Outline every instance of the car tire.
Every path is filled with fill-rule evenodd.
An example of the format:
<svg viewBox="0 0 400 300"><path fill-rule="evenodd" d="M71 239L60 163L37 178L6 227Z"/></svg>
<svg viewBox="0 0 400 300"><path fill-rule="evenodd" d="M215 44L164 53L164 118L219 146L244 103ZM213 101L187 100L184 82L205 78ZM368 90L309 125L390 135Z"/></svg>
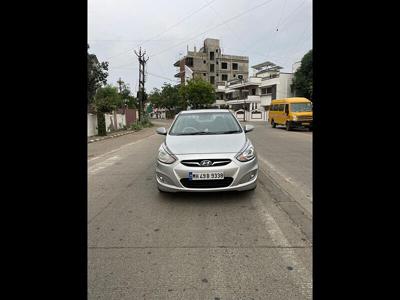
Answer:
<svg viewBox="0 0 400 300"><path fill-rule="evenodd" d="M161 193L168 193L166 191L162 190L158 187L158 191Z"/></svg>
<svg viewBox="0 0 400 300"><path fill-rule="evenodd" d="M286 129L287 131L291 131L292 129L291 125L290 127L290 122L286 122Z"/></svg>
<svg viewBox="0 0 400 300"><path fill-rule="evenodd" d="M253 188L248 191L254 191L257 187L257 183Z"/></svg>
<svg viewBox="0 0 400 300"><path fill-rule="evenodd" d="M276 124L272 118L271 124L272 128L276 128Z"/></svg>

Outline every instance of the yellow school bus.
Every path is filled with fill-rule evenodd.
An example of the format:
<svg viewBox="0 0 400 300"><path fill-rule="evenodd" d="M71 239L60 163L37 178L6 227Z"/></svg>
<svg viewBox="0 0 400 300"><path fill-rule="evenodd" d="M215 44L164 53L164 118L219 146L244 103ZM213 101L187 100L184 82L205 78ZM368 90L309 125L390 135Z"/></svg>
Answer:
<svg viewBox="0 0 400 300"><path fill-rule="evenodd" d="M278 125L282 125L286 126L286 130L290 131L292 128L296 128L300 127L305 128L312 129L313 117L312 106L312 102L306 98L295 97L289 98L272 100L271 103L268 119L268 121L274 129Z"/></svg>

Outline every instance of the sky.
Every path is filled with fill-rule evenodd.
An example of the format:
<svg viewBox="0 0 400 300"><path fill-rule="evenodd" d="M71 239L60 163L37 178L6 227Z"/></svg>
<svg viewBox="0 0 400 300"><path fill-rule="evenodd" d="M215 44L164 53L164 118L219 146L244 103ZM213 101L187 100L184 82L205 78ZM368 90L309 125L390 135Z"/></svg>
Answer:
<svg viewBox="0 0 400 300"><path fill-rule="evenodd" d="M299 61L312 47L312 0L161 0L88 0L88 36L89 52L95 54L100 61L109 61L109 70L108 83L116 86L119 78L128 83L133 93L137 93L139 72L137 58L134 52L141 46L149 59L146 65L146 91L150 92L154 88L159 88L165 83L177 84L180 80L173 76L179 71L173 64L181 57L185 55L188 47L191 52L196 45L197 51L202 47L205 38L219 38L223 54L249 56L249 67L268 60L282 67L282 72L292 72L292 64ZM249 68L250 76L253 70Z"/></svg>

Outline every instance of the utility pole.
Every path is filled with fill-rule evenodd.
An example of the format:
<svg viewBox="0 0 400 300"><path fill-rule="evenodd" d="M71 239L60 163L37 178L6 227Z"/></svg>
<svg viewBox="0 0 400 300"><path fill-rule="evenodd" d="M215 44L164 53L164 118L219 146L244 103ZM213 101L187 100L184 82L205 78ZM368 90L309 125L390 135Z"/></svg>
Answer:
<svg viewBox="0 0 400 300"><path fill-rule="evenodd" d="M122 92L122 83L124 83L121 79L120 77L119 80L117 82L119 85L119 91L121 95Z"/></svg>
<svg viewBox="0 0 400 300"><path fill-rule="evenodd" d="M117 82L119 86L119 92L122 97L122 84L124 83L120 77L119 80ZM124 114L126 114L127 106L127 101L129 100L125 99L122 99L123 103Z"/></svg>
<svg viewBox="0 0 400 300"><path fill-rule="evenodd" d="M139 64L139 89L138 93L139 103L139 121L143 121L143 105L145 89L144 87L145 81L145 65L149 58L145 59L145 55L146 51L145 50L142 54L141 46L139 49L139 53L137 53L135 49L134 51L135 53L138 58Z"/></svg>

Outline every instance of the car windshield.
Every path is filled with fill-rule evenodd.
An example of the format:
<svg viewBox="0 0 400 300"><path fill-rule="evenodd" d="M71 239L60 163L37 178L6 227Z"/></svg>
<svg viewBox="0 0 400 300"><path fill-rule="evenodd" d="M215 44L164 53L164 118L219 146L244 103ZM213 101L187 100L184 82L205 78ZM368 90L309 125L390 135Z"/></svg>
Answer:
<svg viewBox="0 0 400 300"><path fill-rule="evenodd" d="M291 106L291 111L294 112L311 112L312 110L312 104L310 103L292 103Z"/></svg>
<svg viewBox="0 0 400 300"><path fill-rule="evenodd" d="M200 113L194 113L182 114L178 116L171 129L169 135L196 135L219 134L231 134L243 132L239 124L232 114L228 112L202 112Z"/></svg>

